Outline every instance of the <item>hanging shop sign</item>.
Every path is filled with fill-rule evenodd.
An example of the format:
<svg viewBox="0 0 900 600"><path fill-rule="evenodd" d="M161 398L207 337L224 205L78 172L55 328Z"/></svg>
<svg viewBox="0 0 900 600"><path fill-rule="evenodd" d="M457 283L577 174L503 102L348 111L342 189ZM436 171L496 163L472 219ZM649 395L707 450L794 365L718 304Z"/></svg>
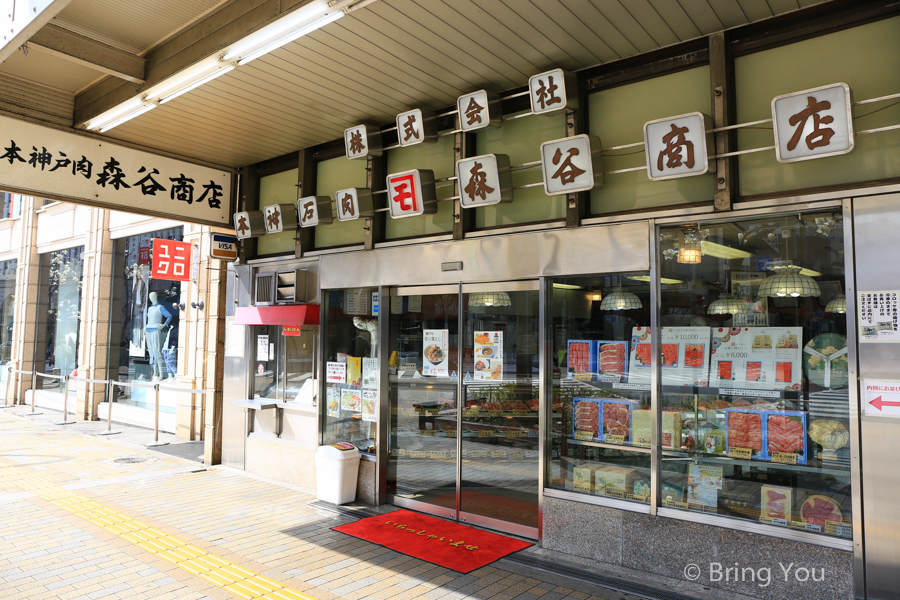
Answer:
<svg viewBox="0 0 900 600"><path fill-rule="evenodd" d="M152 240L153 256L151 277L154 279L187 282L191 280L192 252L192 246L190 242L184 242L156 238Z"/></svg>
<svg viewBox="0 0 900 600"><path fill-rule="evenodd" d="M297 225L297 210L294 204L276 204L265 206L263 210L266 230L270 234L275 234L296 229Z"/></svg>
<svg viewBox="0 0 900 600"><path fill-rule="evenodd" d="M327 225L333 223L333 216L330 196L310 196L298 199L297 208L301 227L314 227L318 225Z"/></svg>
<svg viewBox="0 0 900 600"><path fill-rule="evenodd" d="M712 124L711 117L698 112L646 122L643 127L648 179L656 181L704 174L714 169L713 161L709 159L708 148L714 147L712 139Z"/></svg>
<svg viewBox="0 0 900 600"><path fill-rule="evenodd" d="M776 154L777 160L783 164L849 153L854 149L854 138L851 109L850 87L843 82L779 96L772 100L772 112Z"/></svg>
<svg viewBox="0 0 900 600"><path fill-rule="evenodd" d="M564 109L577 110L577 98L568 98L567 90L575 90L575 79L574 74L558 69L532 76L529 80L529 90L532 113L537 114L552 113Z"/></svg>
<svg viewBox="0 0 900 600"><path fill-rule="evenodd" d="M541 144L541 162L545 192L548 196L587 191L603 186L602 152L599 138L585 134L547 142Z"/></svg>
<svg viewBox="0 0 900 600"><path fill-rule="evenodd" d="M232 261L236 259L238 255L237 248L238 239L234 236L223 234L210 233L209 257L213 259ZM149 261L149 251L148 253L148 263Z"/></svg>
<svg viewBox="0 0 900 600"><path fill-rule="evenodd" d="M457 107L459 118L460 128L465 132L486 128L498 128L502 126L502 103L498 94L484 90L474 92L460 96L457 100Z"/></svg>
<svg viewBox="0 0 900 600"><path fill-rule="evenodd" d="M900 291L882 291L858 292L859 342L885 342L900 343L900 332L898 318Z"/></svg>
<svg viewBox="0 0 900 600"><path fill-rule="evenodd" d="M258 237L266 234L265 218L262 211L245 211L236 213L233 217L236 237L240 240Z"/></svg>
<svg viewBox="0 0 900 600"><path fill-rule="evenodd" d="M434 173L429 169L416 169L399 173L388 175L387 180L387 185L390 213L393 218L402 218L426 214L435 214L437 210L437 200Z"/></svg>
<svg viewBox="0 0 900 600"><path fill-rule="evenodd" d="M512 202L513 197L512 181L509 156L504 154L490 154L459 160L456 165L456 175L460 191L460 203L465 208L471 208Z"/></svg>
<svg viewBox="0 0 900 600"><path fill-rule="evenodd" d="M338 221L349 221L358 219L361 217L370 217L374 215L374 211L371 190L367 188L349 188L336 192L335 197Z"/></svg>
<svg viewBox="0 0 900 600"><path fill-rule="evenodd" d="M24 194L70 202L96 205L109 209L136 213L157 215L220 226L227 223L233 211L231 173L201 166L10 118L0 116L0 162L5 162L0 174L0 188Z"/></svg>
<svg viewBox="0 0 900 600"><path fill-rule="evenodd" d="M345 130L344 135L345 149L347 158L352 159L371 157L378 157L383 154L380 128L369 125L358 125Z"/></svg>
<svg viewBox="0 0 900 600"><path fill-rule="evenodd" d="M423 143L433 143L437 141L438 135L436 117L435 112L427 109L414 109L397 115L396 122L398 137L398 141L401 147L411 146Z"/></svg>

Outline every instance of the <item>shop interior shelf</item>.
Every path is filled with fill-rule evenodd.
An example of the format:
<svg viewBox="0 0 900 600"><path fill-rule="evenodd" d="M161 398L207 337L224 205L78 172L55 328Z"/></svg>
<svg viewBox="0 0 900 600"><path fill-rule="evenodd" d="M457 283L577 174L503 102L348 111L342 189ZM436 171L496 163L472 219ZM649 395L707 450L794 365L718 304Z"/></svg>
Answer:
<svg viewBox="0 0 900 600"><path fill-rule="evenodd" d="M663 394L676 394L710 396L759 397L794 400L800 398L800 392L787 390L758 390L734 388L720 388L692 386L662 385ZM625 392L630 391L650 391L650 384L636 384L599 381L578 381L577 383L597 389L612 390Z"/></svg>
<svg viewBox="0 0 900 600"><path fill-rule="evenodd" d="M726 456L717 456L664 450L662 454L664 460L687 460L707 463L737 465L756 468L785 468L795 471L825 474L844 477L849 475L849 464L843 465L839 462L823 461L816 459L809 460L807 465L782 464L763 460L755 460L739 459Z"/></svg>
<svg viewBox="0 0 900 600"><path fill-rule="evenodd" d="M625 451L629 452L650 453L650 448L641 446L634 446L611 444L600 442L581 440L577 440L569 437L566 441L569 445L573 445L591 447L595 447Z"/></svg>

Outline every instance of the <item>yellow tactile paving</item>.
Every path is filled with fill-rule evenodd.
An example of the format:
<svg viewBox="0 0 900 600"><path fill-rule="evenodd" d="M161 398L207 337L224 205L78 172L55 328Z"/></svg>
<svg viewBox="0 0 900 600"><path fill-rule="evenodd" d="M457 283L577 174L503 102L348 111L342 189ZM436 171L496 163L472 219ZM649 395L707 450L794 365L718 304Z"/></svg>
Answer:
<svg viewBox="0 0 900 600"><path fill-rule="evenodd" d="M34 473L17 473L14 478L8 473L0 473L4 484L12 485L41 497L64 509L169 562L246 600L264 599L269 600L317 600L310 596L225 560L198 547L84 497L55 486L47 477ZM0 461L0 465L13 465L6 461Z"/></svg>

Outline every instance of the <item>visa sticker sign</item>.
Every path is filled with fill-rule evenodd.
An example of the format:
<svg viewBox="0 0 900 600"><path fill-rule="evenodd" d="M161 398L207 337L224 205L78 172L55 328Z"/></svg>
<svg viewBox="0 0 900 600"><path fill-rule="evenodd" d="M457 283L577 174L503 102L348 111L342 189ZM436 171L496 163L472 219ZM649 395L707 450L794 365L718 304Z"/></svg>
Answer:
<svg viewBox="0 0 900 600"><path fill-rule="evenodd" d="M224 234L218 234L212 233L210 241L210 249L209 254L210 258L231 261L235 260L238 256L237 245L237 237Z"/></svg>

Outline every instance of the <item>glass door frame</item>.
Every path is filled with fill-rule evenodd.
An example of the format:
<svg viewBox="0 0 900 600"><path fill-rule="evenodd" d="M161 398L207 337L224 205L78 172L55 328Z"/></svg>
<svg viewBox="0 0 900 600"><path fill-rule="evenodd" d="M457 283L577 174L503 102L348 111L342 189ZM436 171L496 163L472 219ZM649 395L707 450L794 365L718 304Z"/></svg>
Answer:
<svg viewBox="0 0 900 600"><path fill-rule="evenodd" d="M541 538L542 502L544 486L545 410L539 410L539 429L542 433L538 439L537 495L538 527L534 528L463 511L461 507L462 495L462 435L456 435L456 505L453 511L429 503L412 500L388 493L387 486L389 476L391 404L390 389L387 361L383 359L379 366L379 398L386 400L379 403L379 414L377 460L377 485L379 497L389 504L457 521L461 523L480 526L537 540ZM545 348L545 304L544 299L545 277L524 280L413 286L380 287L379 337L379 356L389 356L390 298L394 296L444 294L456 293L458 305L457 382L457 432L461 432L463 421L464 384L463 359L465 343L463 339L466 316L463 310L463 295L480 291L539 291L538 332L539 394L541 405L546 404L544 399L551 388L545 386L546 365L549 355Z"/></svg>

